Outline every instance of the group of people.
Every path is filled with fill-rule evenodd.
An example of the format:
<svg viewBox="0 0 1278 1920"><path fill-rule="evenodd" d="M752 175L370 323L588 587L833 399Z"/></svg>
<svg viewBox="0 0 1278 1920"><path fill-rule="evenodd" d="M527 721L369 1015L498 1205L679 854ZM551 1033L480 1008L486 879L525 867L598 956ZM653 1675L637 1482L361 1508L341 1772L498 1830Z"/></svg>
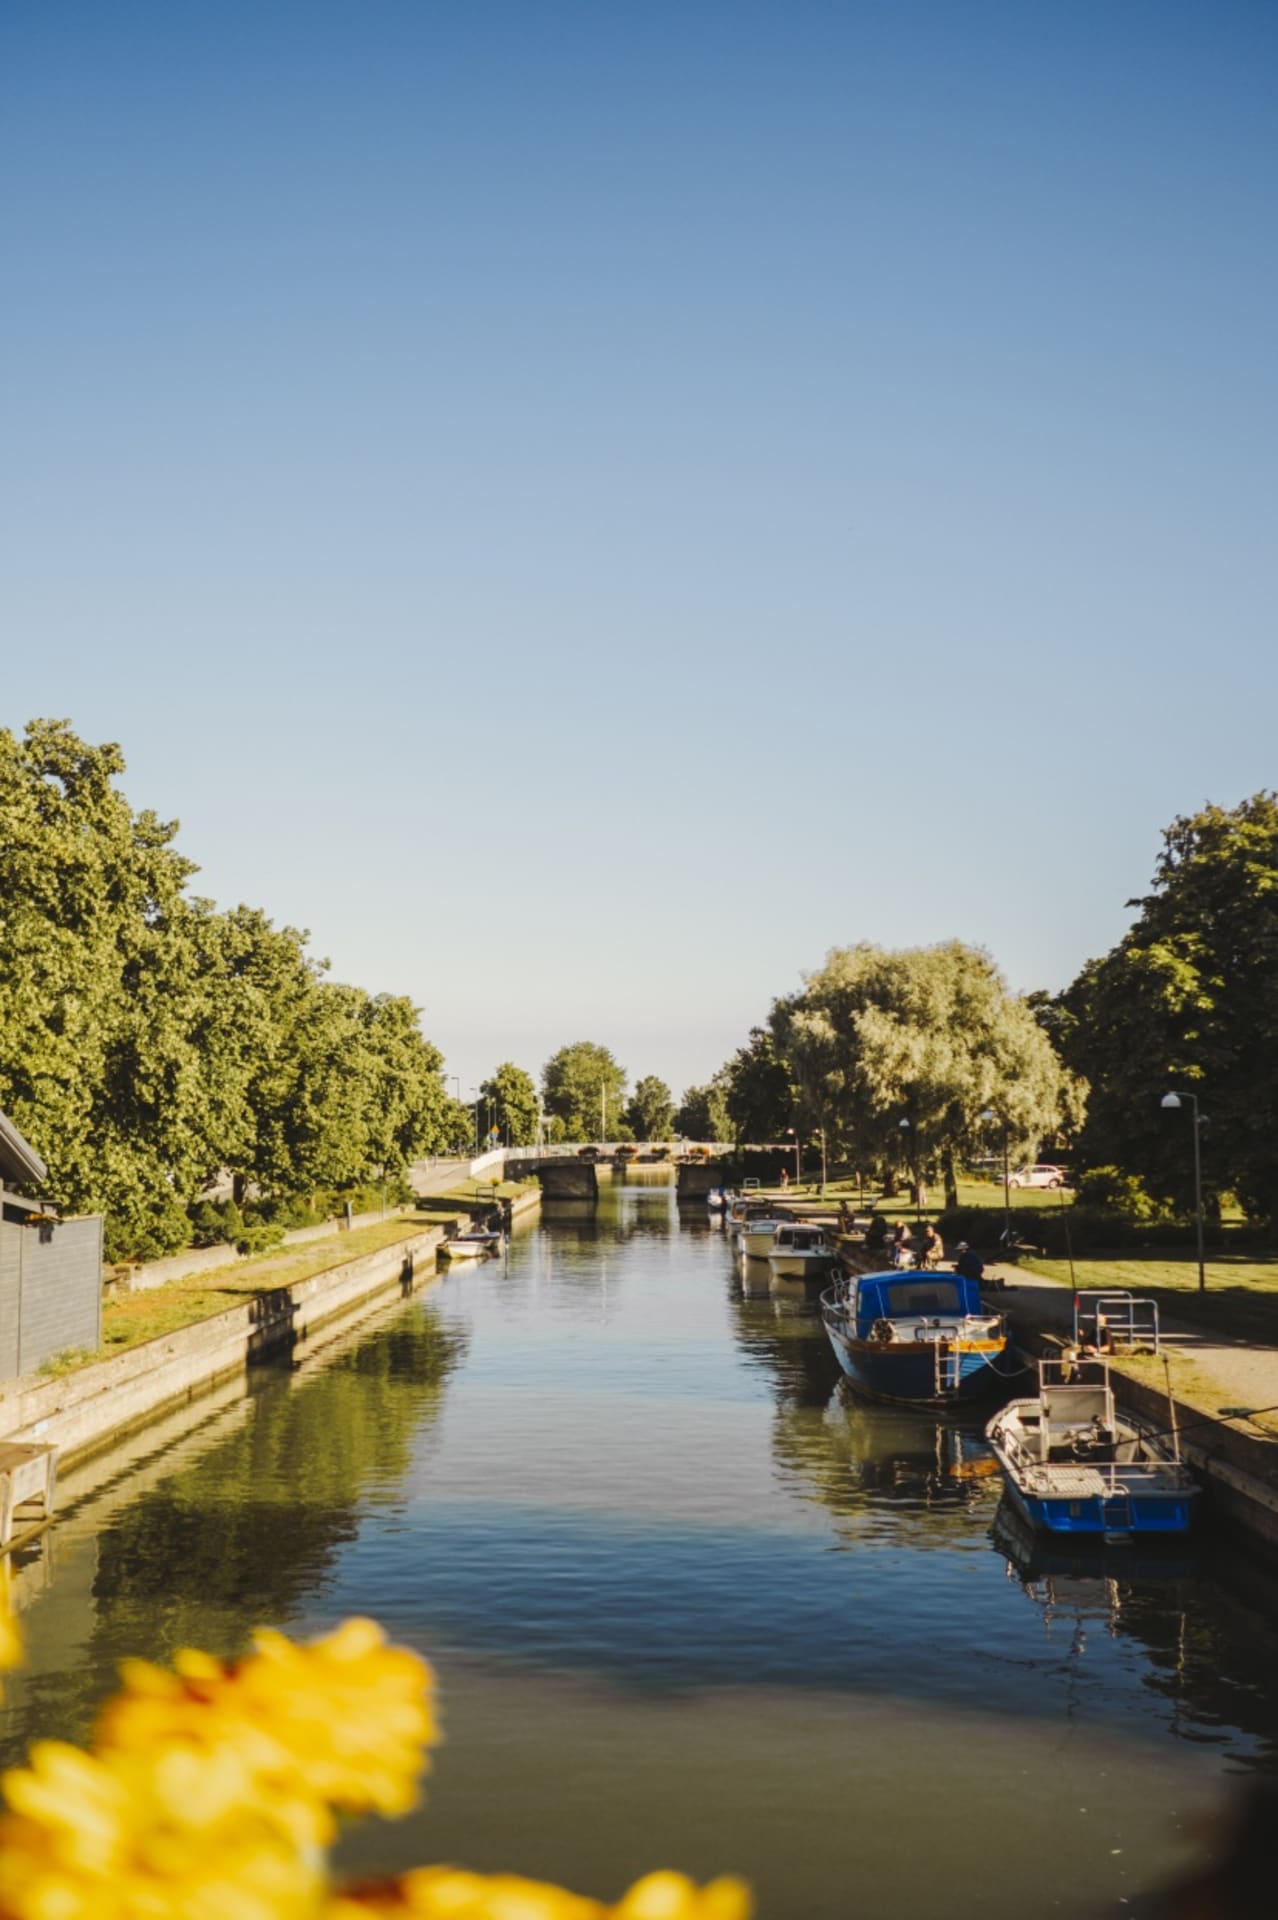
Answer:
<svg viewBox="0 0 1278 1920"><path fill-rule="evenodd" d="M885 1252L894 1268L905 1269L916 1267L933 1270L940 1266L945 1256L943 1240L934 1222L928 1221L919 1228L917 1239L907 1220L899 1220L893 1229L881 1213L874 1213L866 1233L865 1245L868 1252ZM957 1244L953 1266L956 1273L979 1281L984 1273L984 1264L976 1250L964 1241Z"/></svg>

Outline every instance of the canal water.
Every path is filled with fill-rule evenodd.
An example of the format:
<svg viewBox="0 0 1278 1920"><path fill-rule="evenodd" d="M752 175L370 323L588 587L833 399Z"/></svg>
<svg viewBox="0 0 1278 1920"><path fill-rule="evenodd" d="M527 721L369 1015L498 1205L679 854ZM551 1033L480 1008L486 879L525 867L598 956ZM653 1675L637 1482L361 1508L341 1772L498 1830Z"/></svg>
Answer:
<svg viewBox="0 0 1278 1920"><path fill-rule="evenodd" d="M1192 1856L1192 1828L1250 1775L1278 1770L1278 1651L1271 1584L1210 1539L1179 1560L1040 1566L1003 1530L998 1484L978 1428L861 1406L847 1396L811 1306L741 1269L704 1213L679 1215L668 1181L631 1178L603 1191L597 1208L566 1203L513 1241L505 1258L458 1269L297 1365L263 1371L130 1445L20 1561L16 1584L31 1659L8 1686L3 1757L12 1762L34 1734L80 1735L126 1653L164 1658L185 1643L231 1652L258 1621L310 1635L351 1612L370 1612L436 1663L446 1732L420 1813L350 1835L345 1856L356 1870L443 1859L543 1876L607 1897L652 1866L746 1874L769 1918L1096 1915L1140 1911L1140 1896Z"/></svg>

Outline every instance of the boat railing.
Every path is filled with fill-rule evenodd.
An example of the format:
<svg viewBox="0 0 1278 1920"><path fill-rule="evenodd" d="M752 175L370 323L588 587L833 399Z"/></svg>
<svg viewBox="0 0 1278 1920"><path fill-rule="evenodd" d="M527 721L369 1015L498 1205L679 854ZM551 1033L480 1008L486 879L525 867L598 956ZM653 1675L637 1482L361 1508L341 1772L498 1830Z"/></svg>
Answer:
<svg viewBox="0 0 1278 1920"><path fill-rule="evenodd" d="M1156 1355L1160 1350L1159 1308L1157 1301L1137 1296L1129 1291L1113 1290L1077 1293L1074 1297L1074 1340L1076 1345L1086 1344L1099 1348L1149 1346Z"/></svg>

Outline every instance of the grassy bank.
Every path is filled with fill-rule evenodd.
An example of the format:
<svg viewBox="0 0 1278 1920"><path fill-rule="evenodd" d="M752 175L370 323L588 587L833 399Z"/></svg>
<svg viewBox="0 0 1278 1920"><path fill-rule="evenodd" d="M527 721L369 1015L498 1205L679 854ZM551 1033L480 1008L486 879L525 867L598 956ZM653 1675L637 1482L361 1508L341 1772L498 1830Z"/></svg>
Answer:
<svg viewBox="0 0 1278 1920"><path fill-rule="evenodd" d="M229 1258L227 1266L171 1282L152 1290L117 1295L106 1302L103 1309L103 1345L97 1352L77 1351L57 1357L42 1370L47 1374L63 1374L211 1317L243 1301L245 1297L290 1287L331 1269L406 1240L423 1231L432 1222L419 1215L398 1217L294 1248L273 1251L244 1260Z"/></svg>
<svg viewBox="0 0 1278 1920"><path fill-rule="evenodd" d="M1077 1255L1072 1263L1058 1259L1024 1259L1022 1267L1065 1285L1076 1284L1079 1288L1124 1291L1157 1301L1161 1311L1212 1329L1221 1335L1278 1344L1278 1256L1216 1254L1205 1263L1206 1291L1199 1293L1197 1260L1193 1253L1163 1249L1144 1254Z"/></svg>

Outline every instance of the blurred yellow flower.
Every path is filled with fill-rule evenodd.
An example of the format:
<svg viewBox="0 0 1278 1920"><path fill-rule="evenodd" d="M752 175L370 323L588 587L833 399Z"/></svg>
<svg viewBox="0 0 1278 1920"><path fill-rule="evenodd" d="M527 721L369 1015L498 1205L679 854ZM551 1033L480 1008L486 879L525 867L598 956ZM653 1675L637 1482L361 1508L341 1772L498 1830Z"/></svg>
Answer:
<svg viewBox="0 0 1278 1920"><path fill-rule="evenodd" d="M171 1672L141 1660L125 1663L123 1690L101 1711L90 1752L57 1742L36 1742L26 1765L2 1776L7 1810L0 1818L0 1920L379 1920L699 1920L749 1920L749 1896L740 1882L720 1879L702 1888L674 1872L648 1875L613 1908L546 1883L433 1867L338 1893L331 1888L324 1856L340 1814L401 1814L414 1803L428 1748L437 1738L430 1667L409 1651L389 1646L376 1623L355 1618L307 1647L265 1630L255 1636L255 1652L232 1666L196 1650L180 1653ZM4 1594L0 1594L0 1664L14 1664L19 1648Z"/></svg>
<svg viewBox="0 0 1278 1920"><path fill-rule="evenodd" d="M394 1880L351 1888L335 1896L324 1909L324 1920L749 1920L751 1905L748 1889L739 1881L721 1878L702 1888L684 1876L670 1872L653 1874L636 1883L613 1908L553 1885L509 1875L481 1876L445 1866L414 1870Z"/></svg>

